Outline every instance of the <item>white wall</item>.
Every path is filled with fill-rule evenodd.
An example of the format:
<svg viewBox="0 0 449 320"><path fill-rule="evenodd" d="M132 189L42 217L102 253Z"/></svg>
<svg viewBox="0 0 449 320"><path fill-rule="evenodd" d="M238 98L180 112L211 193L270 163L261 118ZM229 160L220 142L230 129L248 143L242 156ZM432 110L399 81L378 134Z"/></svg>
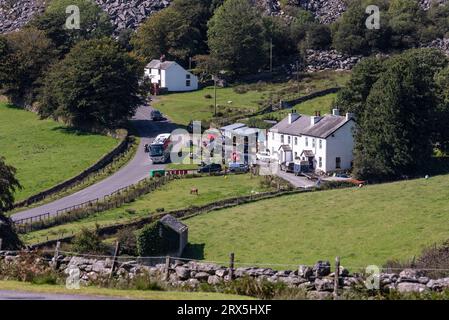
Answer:
<svg viewBox="0 0 449 320"><path fill-rule="evenodd" d="M198 78L194 75L187 71L178 64L173 64L170 68L166 70L165 75L165 87L170 91L193 91L198 89ZM186 83L187 78L186 75L190 75L190 86L187 88Z"/></svg>
<svg viewBox="0 0 449 320"><path fill-rule="evenodd" d="M350 169L353 158L353 150L354 146L353 129L355 125L355 121L351 120L326 139L322 139L308 136L296 136L290 135L290 144L288 140L289 135L274 132L274 140L273 137L273 131L269 130L268 134L267 145L272 158L277 159L279 163L281 162L279 149L281 145L291 145L293 158L295 158L295 152L297 157L300 157L303 150L311 150L315 156L315 161L314 166L316 170L321 170L325 172L334 171L336 170L336 158L341 157L341 169ZM281 142L281 136L284 135L284 143ZM320 156L322 160L321 166L319 166L319 160ZM295 144L295 136L297 139L297 144ZM321 141L321 149L320 146L320 139Z"/></svg>
<svg viewBox="0 0 449 320"><path fill-rule="evenodd" d="M354 136L355 122L351 120L338 130L332 135L327 138L326 163L326 171L332 171L336 170L336 158L339 157L341 158L341 169L346 170L350 169L353 158L354 140Z"/></svg>

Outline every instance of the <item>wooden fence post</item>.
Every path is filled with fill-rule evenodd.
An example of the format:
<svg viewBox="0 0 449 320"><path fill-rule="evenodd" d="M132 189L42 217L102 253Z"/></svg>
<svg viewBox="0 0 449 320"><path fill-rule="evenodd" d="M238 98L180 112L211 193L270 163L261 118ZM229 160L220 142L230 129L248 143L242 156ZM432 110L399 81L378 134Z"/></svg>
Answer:
<svg viewBox="0 0 449 320"><path fill-rule="evenodd" d="M60 247L61 243L60 241L57 241L55 249L53 265L54 269L57 269L58 265L57 260L59 256Z"/></svg>
<svg viewBox="0 0 449 320"><path fill-rule="evenodd" d="M334 299L338 299L339 280L340 272L340 257L336 257L335 261L335 265L334 282L334 291L333 293Z"/></svg>
<svg viewBox="0 0 449 320"><path fill-rule="evenodd" d="M120 248L120 242L118 241L116 241L116 243L114 255L112 263L111 270L109 277L110 280L113 276L115 269L117 261L117 258L119 254Z"/></svg>
<svg viewBox="0 0 449 320"><path fill-rule="evenodd" d="M164 278L166 282L167 281L169 280L169 275L170 261L170 257L168 256L166 256L165 269L165 274Z"/></svg>
<svg viewBox="0 0 449 320"><path fill-rule="evenodd" d="M235 255L234 253L230 253L230 257L229 272L229 279L232 280L234 276L234 267L235 259Z"/></svg>

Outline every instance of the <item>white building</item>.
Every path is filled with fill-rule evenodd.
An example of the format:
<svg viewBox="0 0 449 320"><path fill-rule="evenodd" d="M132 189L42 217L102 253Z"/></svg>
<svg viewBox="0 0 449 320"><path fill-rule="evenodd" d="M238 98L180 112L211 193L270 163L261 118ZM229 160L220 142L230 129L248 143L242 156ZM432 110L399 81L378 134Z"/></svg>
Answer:
<svg viewBox="0 0 449 320"><path fill-rule="evenodd" d="M170 92L174 92L193 91L198 89L198 78L174 61L170 61L152 60L145 68L144 73L145 77L149 78L154 87L159 91L160 89L169 91Z"/></svg>
<svg viewBox="0 0 449 320"><path fill-rule="evenodd" d="M318 113L314 116L309 116L292 113L269 130L267 140L267 145L272 158L281 163L294 161L303 163L307 160L309 167L315 171L328 172L351 169L353 160L354 136L355 122L352 114L346 114L346 116L340 116L338 110L334 109L332 115L326 115L322 116Z"/></svg>

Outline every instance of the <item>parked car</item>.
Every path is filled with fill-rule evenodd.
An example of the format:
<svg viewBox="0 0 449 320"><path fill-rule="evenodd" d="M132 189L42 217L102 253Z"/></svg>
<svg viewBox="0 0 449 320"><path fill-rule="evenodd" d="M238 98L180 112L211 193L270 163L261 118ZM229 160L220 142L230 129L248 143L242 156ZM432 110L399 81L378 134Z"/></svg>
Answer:
<svg viewBox="0 0 449 320"><path fill-rule="evenodd" d="M231 163L229 166L229 171L232 172L236 173L241 172L248 173L250 169L248 164L240 163Z"/></svg>
<svg viewBox="0 0 449 320"><path fill-rule="evenodd" d="M219 164L207 164L202 166L198 169L198 173L204 173L221 172L222 170L222 166Z"/></svg>
<svg viewBox="0 0 449 320"><path fill-rule="evenodd" d="M294 171L294 162L283 162L285 163L281 163L280 167L281 171L284 171L288 173L293 173Z"/></svg>
<svg viewBox="0 0 449 320"><path fill-rule="evenodd" d="M267 152L261 152L256 154L256 159L262 162L270 162L271 160L270 154Z"/></svg>
<svg viewBox="0 0 449 320"><path fill-rule="evenodd" d="M151 120L154 121L160 121L164 120L164 118L162 114L159 110L152 110L151 113Z"/></svg>

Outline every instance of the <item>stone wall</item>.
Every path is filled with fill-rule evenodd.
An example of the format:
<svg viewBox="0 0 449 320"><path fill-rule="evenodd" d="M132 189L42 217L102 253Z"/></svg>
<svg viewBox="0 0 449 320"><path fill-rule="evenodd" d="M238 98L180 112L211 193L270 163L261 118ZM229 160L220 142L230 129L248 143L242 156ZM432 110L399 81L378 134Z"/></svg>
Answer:
<svg viewBox="0 0 449 320"><path fill-rule="evenodd" d="M171 259L168 272L168 278L166 278L166 265L162 262L166 258L159 258L147 259L137 258L137 261L117 262L114 275L116 280L125 282L139 275L148 275L152 280L163 282L169 286L197 288L201 283L207 283L211 285L216 285L230 280L230 268L210 263L202 263L195 261L183 261ZM331 298L334 287L334 274L330 263L326 261L318 261L314 266L301 265L291 270L275 270L270 268L256 267L240 267L233 269L234 279L245 277L250 277L275 283L281 282L290 287L303 289L308 292L308 296L315 299ZM449 278L431 279L425 276L422 271L413 269L405 269L397 273L381 273L379 277L381 289L385 291L397 291L401 293L421 293L433 291L438 292L449 288ZM63 274L68 275L70 269L77 268L80 272L80 281L82 285L94 284L100 279L108 279L113 263L112 259L96 259L80 257L73 257L60 255L57 259L47 263L54 267L56 262L56 269ZM340 267L339 288L343 290L349 290L355 286L364 286L365 278L357 274L351 274L345 267ZM9 264L13 264L20 259L17 253L11 252L0 252L0 259Z"/></svg>

